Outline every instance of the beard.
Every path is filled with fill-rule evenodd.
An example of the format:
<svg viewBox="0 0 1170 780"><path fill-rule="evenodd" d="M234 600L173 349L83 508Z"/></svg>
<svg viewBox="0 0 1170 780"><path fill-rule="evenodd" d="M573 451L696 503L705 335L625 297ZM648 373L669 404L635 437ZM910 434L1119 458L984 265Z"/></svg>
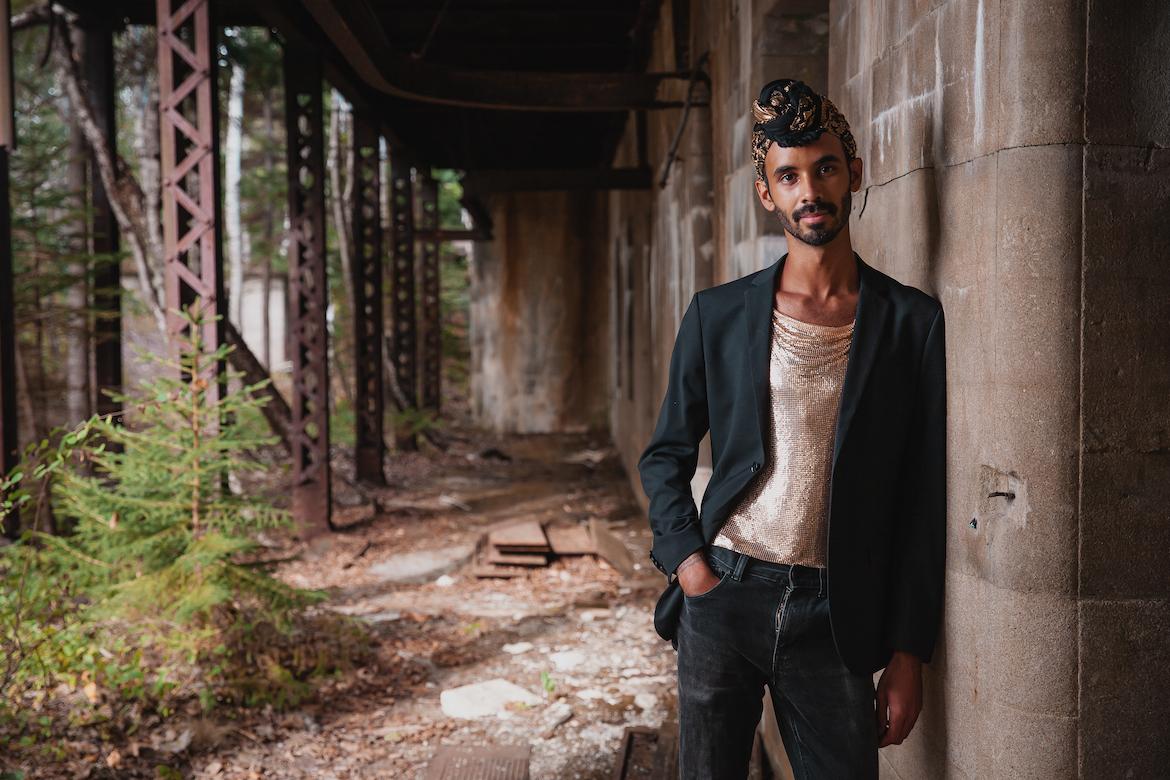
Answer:
<svg viewBox="0 0 1170 780"><path fill-rule="evenodd" d="M851 192L846 191L839 213L837 208L831 204L822 202L815 203L815 208L805 208L791 218L779 208L774 212L786 232L802 242L812 246L822 246L832 241L848 223L851 210ZM834 218L825 224L801 227L798 219L811 213L825 213Z"/></svg>

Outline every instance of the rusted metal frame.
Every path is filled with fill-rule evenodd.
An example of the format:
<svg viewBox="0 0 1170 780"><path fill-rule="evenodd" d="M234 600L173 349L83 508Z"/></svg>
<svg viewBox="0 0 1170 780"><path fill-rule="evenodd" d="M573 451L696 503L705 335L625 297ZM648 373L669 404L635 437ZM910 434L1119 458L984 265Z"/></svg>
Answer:
<svg viewBox="0 0 1170 780"><path fill-rule="evenodd" d="M422 365L421 378L421 407L434 413L438 413L440 406L441 362L441 342L440 279L439 265L440 243L435 236L439 226L438 197L438 183L429 173L429 167L419 172L418 183L419 217L417 225L419 231L428 236L419 241L420 253L421 308L420 317L423 324L423 336L421 344Z"/></svg>
<svg viewBox="0 0 1170 780"><path fill-rule="evenodd" d="M217 111L216 107L215 36L210 0L157 0L157 34L165 277L168 334L172 351L177 351L182 340L191 336L188 324L179 311L199 299L202 347L207 354L216 350L223 341L222 317L224 302L219 207ZM216 404L224 389L216 377L223 377L223 362L206 362L202 376L190 379L207 381L207 402Z"/></svg>
<svg viewBox="0 0 1170 780"><path fill-rule="evenodd" d="M116 261L106 263L95 269L93 282L94 292L93 304L96 314L93 327L94 408L98 414L111 415L116 422L121 422L120 404L109 397L109 393L121 392L123 380L121 317L121 279L120 264ZM116 148L115 90L113 29L107 25L84 28L87 82L89 86L95 118L100 123L112 154ZM118 228L107 193L97 172L97 164L91 151L89 160L92 216L91 231L93 253L101 255L112 255L120 250Z"/></svg>
<svg viewBox="0 0 1170 780"><path fill-rule="evenodd" d="M394 50L377 16L364 0L301 0L304 6L340 53L360 77L375 88L393 96L427 103L506 110L599 112L638 109L665 109L682 107L681 102L657 99L658 86L665 81L690 79L691 72L669 73L618 72L588 73L547 73L524 71L486 71L448 67L414 60Z"/></svg>
<svg viewBox="0 0 1170 780"><path fill-rule="evenodd" d="M3 206L0 210L0 478L8 475L18 462L18 422L16 396L15 355L16 343L13 292L13 265L11 235L11 215L9 207L9 155L15 144L15 130L11 32L11 12L9 0L0 0L0 14L4 15L0 23L0 202ZM0 529L6 537L13 538L19 533L19 513L13 512L0 516Z"/></svg>
<svg viewBox="0 0 1170 780"><path fill-rule="evenodd" d="M326 313L328 298L326 271L322 78L322 64L317 52L286 42L283 54L283 66L290 235L289 262L293 384L290 440L293 463L293 490L292 503L294 520L303 536L311 536L331 529L331 485L329 455L329 387Z"/></svg>
<svg viewBox="0 0 1170 780"><path fill-rule="evenodd" d="M281 2L281 0L250 0L249 5L262 20L264 25L275 30L281 42L303 49L318 51L323 59L324 78L334 88L341 92L356 111L362 111L378 119L380 133L390 147L400 149L406 148L392 126L393 117L382 108L382 94L366 85L345 59L333 46L308 13L296 3Z"/></svg>
<svg viewBox="0 0 1170 780"><path fill-rule="evenodd" d="M410 408L416 408L418 403L417 380L418 375L413 192L411 163L402 151L392 147L390 151L391 233L393 269L392 308L392 360L402 401ZM400 450L417 450L417 437L408 431L399 430L395 433L396 445Z"/></svg>
<svg viewBox="0 0 1170 780"><path fill-rule="evenodd" d="M441 242L446 241L478 241L491 240L489 236L486 236L479 231L472 230L439 229L432 231L416 231L416 239L425 241L428 240Z"/></svg>
<svg viewBox="0 0 1170 780"><path fill-rule="evenodd" d="M649 168L594 168L590 169L469 170L463 180L464 186L478 193L497 192L586 190L630 190L651 189L653 174Z"/></svg>
<svg viewBox="0 0 1170 780"><path fill-rule="evenodd" d="M354 298L355 384L355 466L357 480L379 485L385 484L383 422L384 418L382 276L383 255L380 198L381 186L379 144L379 135L375 122L365 112L355 111L353 129L355 185L352 190L352 231L355 254L352 266Z"/></svg>

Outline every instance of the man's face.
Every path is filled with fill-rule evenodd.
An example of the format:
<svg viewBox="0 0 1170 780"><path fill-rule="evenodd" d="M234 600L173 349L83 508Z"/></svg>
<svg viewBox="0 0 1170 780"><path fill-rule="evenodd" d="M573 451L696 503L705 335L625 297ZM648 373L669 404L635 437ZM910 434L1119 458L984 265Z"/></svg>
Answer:
<svg viewBox="0 0 1170 780"><path fill-rule="evenodd" d="M840 139L825 131L812 144L796 147L784 147L770 143L765 161L766 182L757 180L755 184L759 198L765 209L774 213L788 234L808 245L821 246L829 243L847 226L851 208L851 192L859 190L862 176L862 161L856 158L846 167L844 149Z"/></svg>

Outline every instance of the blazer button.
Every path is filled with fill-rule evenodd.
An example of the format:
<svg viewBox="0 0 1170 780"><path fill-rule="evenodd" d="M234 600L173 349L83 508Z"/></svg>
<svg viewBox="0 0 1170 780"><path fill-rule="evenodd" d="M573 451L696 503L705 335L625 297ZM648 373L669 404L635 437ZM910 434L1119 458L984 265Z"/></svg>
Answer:
<svg viewBox="0 0 1170 780"><path fill-rule="evenodd" d="M760 468L760 463L756 462L751 465L751 471L753 472L757 472Z"/></svg>

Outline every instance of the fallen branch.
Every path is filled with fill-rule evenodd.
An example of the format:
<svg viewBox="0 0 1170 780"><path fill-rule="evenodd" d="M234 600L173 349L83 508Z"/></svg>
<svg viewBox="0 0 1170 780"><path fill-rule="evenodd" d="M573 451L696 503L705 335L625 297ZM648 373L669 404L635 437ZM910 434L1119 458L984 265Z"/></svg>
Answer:
<svg viewBox="0 0 1170 780"><path fill-rule="evenodd" d="M233 348L227 358L235 369L243 373L245 382L250 385L272 378L244 341L241 335L231 322L224 321L224 333L227 341ZM292 423L292 413L290 407L273 382L269 381L260 391L270 400L260 408L263 414L273 432L279 437L286 451L291 453L292 449L290 438Z"/></svg>

